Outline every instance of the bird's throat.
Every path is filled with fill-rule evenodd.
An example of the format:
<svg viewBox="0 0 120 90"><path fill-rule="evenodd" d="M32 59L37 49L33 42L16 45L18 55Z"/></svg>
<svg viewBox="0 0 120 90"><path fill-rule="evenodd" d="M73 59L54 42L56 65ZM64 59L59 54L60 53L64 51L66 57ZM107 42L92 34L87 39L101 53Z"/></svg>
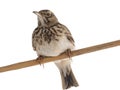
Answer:
<svg viewBox="0 0 120 90"><path fill-rule="evenodd" d="M40 26L45 26L45 22L44 22L43 18L39 18L38 16L38 24L42 25Z"/></svg>

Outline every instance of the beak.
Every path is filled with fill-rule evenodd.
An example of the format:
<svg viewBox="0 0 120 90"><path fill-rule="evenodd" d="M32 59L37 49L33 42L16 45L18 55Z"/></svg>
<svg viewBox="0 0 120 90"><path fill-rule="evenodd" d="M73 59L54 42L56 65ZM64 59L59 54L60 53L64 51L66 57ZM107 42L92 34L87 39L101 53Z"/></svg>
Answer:
<svg viewBox="0 0 120 90"><path fill-rule="evenodd" d="M37 11L33 11L34 15L35 14L40 18L42 18L42 15Z"/></svg>
<svg viewBox="0 0 120 90"><path fill-rule="evenodd" d="M40 15L38 11L33 11L33 13L39 16Z"/></svg>
<svg viewBox="0 0 120 90"><path fill-rule="evenodd" d="M33 13L37 15L39 20L40 20L41 24L44 25L44 21L42 15L37 11L33 11Z"/></svg>

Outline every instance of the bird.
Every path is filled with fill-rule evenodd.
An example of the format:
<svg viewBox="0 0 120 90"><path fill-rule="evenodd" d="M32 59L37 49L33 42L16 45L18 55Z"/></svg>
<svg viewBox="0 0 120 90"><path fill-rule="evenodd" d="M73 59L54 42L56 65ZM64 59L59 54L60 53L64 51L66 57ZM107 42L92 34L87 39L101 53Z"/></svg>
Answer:
<svg viewBox="0 0 120 90"><path fill-rule="evenodd" d="M69 57L70 57L71 50L75 49L74 40L71 33L66 26L60 23L57 18L55 14L50 10L45 9L43 10L37 11L33 11L33 13L37 15L38 24L36 28L34 30L32 36L32 46L33 48L36 52L38 56L38 58L36 58L41 60L46 57L52 57L57 56L65 52L67 53ZM60 60L54 62L56 66L57 66L60 73L62 82L62 86L63 90L65 90L71 88L72 86L76 87L79 86L79 85L73 73L71 66L71 62L70 58L68 58Z"/></svg>

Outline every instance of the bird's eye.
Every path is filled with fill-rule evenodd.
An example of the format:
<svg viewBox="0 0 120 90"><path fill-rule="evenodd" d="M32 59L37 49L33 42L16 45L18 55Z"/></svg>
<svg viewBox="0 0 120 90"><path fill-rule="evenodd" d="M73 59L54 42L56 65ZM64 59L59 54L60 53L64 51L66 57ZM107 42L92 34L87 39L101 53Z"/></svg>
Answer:
<svg viewBox="0 0 120 90"><path fill-rule="evenodd" d="M51 14L49 13L46 14L47 17L51 17Z"/></svg>

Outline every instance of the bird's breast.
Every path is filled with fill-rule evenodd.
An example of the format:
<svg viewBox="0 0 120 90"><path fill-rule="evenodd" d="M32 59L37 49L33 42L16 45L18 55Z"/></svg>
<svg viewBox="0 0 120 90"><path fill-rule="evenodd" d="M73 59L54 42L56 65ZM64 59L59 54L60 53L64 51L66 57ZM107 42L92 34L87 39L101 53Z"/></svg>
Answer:
<svg viewBox="0 0 120 90"><path fill-rule="evenodd" d="M50 43L46 42L44 42L40 45L39 43L36 43L36 50L38 55L51 56L57 56L62 53L66 50L69 49L73 49L74 47L74 45L65 37L67 36L62 36L58 39L60 40L51 40L51 42Z"/></svg>

